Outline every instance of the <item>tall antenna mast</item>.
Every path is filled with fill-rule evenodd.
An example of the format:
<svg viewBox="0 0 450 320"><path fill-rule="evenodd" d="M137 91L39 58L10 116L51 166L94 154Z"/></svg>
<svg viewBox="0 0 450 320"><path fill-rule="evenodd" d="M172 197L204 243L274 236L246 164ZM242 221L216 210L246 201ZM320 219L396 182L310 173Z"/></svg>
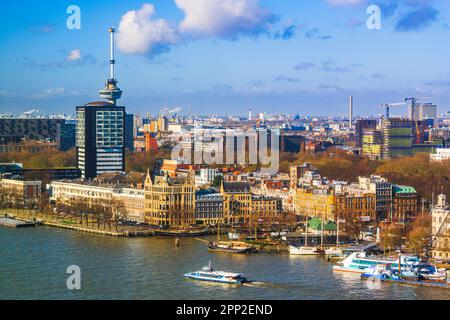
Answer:
<svg viewBox="0 0 450 320"><path fill-rule="evenodd" d="M110 79L115 79L115 32L116 32L115 28L111 27L110 29L109 27L110 37Z"/></svg>
<svg viewBox="0 0 450 320"><path fill-rule="evenodd" d="M107 80L105 88L99 91L99 95L103 98L108 100L111 104L116 105L117 100L121 98L122 92L117 86L117 81L115 78L115 35L116 31L114 27L110 27L108 31L109 31L110 35L110 78Z"/></svg>

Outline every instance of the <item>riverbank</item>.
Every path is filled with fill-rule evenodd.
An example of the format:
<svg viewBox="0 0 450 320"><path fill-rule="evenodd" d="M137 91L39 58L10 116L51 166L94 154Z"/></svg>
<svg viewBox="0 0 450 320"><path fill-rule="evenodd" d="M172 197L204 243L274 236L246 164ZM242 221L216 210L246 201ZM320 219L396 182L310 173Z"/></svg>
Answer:
<svg viewBox="0 0 450 320"><path fill-rule="evenodd" d="M145 230L131 226L125 228L121 226L116 229L113 227L93 223L89 225L79 224L81 223L71 220L67 220L63 218L58 219L50 215L37 212L32 212L28 210L16 209L4 209L0 211L2 216L6 214L16 220L30 223L32 221L37 224L51 227L64 229L87 233L117 237L143 237L154 236L153 232L149 230Z"/></svg>

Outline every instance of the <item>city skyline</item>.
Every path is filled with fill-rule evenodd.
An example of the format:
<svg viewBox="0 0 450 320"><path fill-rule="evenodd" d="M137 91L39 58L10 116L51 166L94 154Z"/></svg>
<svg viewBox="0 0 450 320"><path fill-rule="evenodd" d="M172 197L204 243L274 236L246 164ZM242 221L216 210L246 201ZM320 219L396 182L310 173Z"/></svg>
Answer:
<svg viewBox="0 0 450 320"><path fill-rule="evenodd" d="M5 26L0 32L1 45L0 112L22 112L32 108L42 109L47 113L73 113L76 105L98 100L98 92L108 74L108 45L105 32L110 25L118 28L117 78L124 93L121 103L132 113L157 113L165 106L180 107L182 113L226 115L245 115L250 107L255 112L271 112L306 115L346 115L348 111L348 95L355 96L355 115L383 113L380 104L401 101L408 96L429 96L439 108L439 114L448 110L450 77L446 71L450 62L446 55L450 45L442 40L450 31L445 1L406 1L323 0L312 3L304 1L212 1L204 0L201 11L188 0L166 1L88 2L83 0L76 3L81 8L81 30L69 30L66 26L68 2L55 4L48 1L27 4L36 14L29 16L19 10L18 4L2 3L1 18ZM368 4L380 4L382 16L382 30L369 30L366 25ZM405 114L406 108L394 112Z"/></svg>

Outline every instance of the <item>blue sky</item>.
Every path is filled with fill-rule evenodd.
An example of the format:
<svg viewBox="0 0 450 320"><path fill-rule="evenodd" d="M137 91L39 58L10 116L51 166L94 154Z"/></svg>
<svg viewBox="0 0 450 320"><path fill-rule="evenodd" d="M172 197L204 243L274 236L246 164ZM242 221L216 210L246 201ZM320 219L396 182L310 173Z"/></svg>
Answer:
<svg viewBox="0 0 450 320"><path fill-rule="evenodd" d="M447 0L240 0L161 0L137 1L133 0L63 1L42 0L38 1L1 1L0 6L0 112L20 112L37 107L47 113L73 113L75 106L99 99L97 94L108 76L108 28L111 24L119 29L116 76L124 93L120 104L125 105L130 112L155 114L163 107L181 107L184 113L211 114L245 114L250 106L254 111L308 115L338 115L346 113L348 96L355 95L356 114L378 114L382 103L398 102L409 96L426 96L439 105L439 112L450 110L450 15ZM378 4L381 9L381 30L369 30L366 25L369 4ZM81 30L69 30L66 26L68 5L78 5L81 10Z"/></svg>

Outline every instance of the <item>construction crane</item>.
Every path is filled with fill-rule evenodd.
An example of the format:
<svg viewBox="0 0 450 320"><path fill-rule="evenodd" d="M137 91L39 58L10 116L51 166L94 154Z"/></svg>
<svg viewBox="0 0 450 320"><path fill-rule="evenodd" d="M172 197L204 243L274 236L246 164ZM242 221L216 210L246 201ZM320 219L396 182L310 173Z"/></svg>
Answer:
<svg viewBox="0 0 450 320"><path fill-rule="evenodd" d="M390 109L393 107L398 107L403 106L407 103L405 102L401 102L403 103L397 103L385 104L381 105L383 106L381 107L386 109L386 119L389 119L390 117Z"/></svg>
<svg viewBox="0 0 450 320"><path fill-rule="evenodd" d="M384 104L381 106L384 108L386 108L386 118L389 118L390 116L390 108L394 107L398 107L406 105L409 102L411 102L412 110L412 114L414 114L414 109L417 102L418 101L424 99L429 99L432 97L422 97L418 98L413 97L409 98L405 98L403 102L398 103Z"/></svg>

